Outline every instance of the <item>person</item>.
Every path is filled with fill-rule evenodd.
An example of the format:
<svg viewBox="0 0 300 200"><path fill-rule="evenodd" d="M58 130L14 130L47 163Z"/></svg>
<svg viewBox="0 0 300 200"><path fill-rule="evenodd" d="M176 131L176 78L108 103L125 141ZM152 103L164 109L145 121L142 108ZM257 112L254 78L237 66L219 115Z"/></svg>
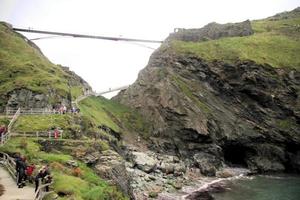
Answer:
<svg viewBox="0 0 300 200"><path fill-rule="evenodd" d="M50 180L51 180L50 172L49 170L49 166L47 165L45 166L43 166L39 171L35 178L35 193L38 189L39 185L39 181L41 178L41 182L42 181L46 180L46 182ZM45 188L47 192L48 190L49 192L49 188L48 186Z"/></svg>
<svg viewBox="0 0 300 200"><path fill-rule="evenodd" d="M1 137L4 136L7 131L6 127L4 126L6 125L1 125L0 128L0 143L1 143L3 138Z"/></svg>
<svg viewBox="0 0 300 200"><path fill-rule="evenodd" d="M35 170L35 166L36 165L32 164L28 166L27 167L25 172L26 176L26 179L31 183L33 183L33 179L32 175L34 170Z"/></svg>
<svg viewBox="0 0 300 200"><path fill-rule="evenodd" d="M76 109L73 105L72 107L72 111L71 109L72 113L74 113L76 112Z"/></svg>
<svg viewBox="0 0 300 200"><path fill-rule="evenodd" d="M21 188L25 186L25 184L26 176L25 171L27 167L26 162L26 158L24 156L20 156L20 157L16 159L16 164L17 178L17 182L18 188Z"/></svg>
<svg viewBox="0 0 300 200"><path fill-rule="evenodd" d="M59 130L56 128L54 131L54 137L56 140L59 136Z"/></svg>
<svg viewBox="0 0 300 200"><path fill-rule="evenodd" d="M66 114L67 110L67 108L64 104L63 106L63 114Z"/></svg>
<svg viewBox="0 0 300 200"><path fill-rule="evenodd" d="M0 135L4 134L6 130L5 126L3 125L1 125L0 128Z"/></svg>
<svg viewBox="0 0 300 200"><path fill-rule="evenodd" d="M3 131L4 132L3 124L2 126L1 124L0 131L0 145L2 142L2 135L4 135Z"/></svg>
<svg viewBox="0 0 300 200"><path fill-rule="evenodd" d="M21 158L21 156L19 152L18 151L15 155L16 170L16 175L18 181L19 171L19 161Z"/></svg>

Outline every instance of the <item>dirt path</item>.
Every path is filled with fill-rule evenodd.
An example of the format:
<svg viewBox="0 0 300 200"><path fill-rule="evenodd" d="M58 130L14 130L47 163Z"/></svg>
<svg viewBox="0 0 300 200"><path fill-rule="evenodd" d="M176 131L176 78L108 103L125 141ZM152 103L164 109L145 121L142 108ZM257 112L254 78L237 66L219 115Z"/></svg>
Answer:
<svg viewBox="0 0 300 200"><path fill-rule="evenodd" d="M1 197L0 195L0 200L30 200L34 199L34 188L32 187L26 186L22 188L18 188L15 182L11 177L7 171L1 167L0 168L0 184L4 186L4 193Z"/></svg>

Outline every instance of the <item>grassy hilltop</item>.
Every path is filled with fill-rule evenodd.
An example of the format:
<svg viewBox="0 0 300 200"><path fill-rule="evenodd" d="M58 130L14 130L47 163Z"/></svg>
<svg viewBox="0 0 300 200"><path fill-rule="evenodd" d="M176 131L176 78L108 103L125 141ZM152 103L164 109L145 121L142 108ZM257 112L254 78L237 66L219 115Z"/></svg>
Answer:
<svg viewBox="0 0 300 200"><path fill-rule="evenodd" d="M298 8L293 11L287 13L283 13L264 19L251 21L251 24L254 31L253 35L241 37L231 37L195 43L196 42L173 41L170 48L174 50L178 53L185 54L192 54L207 60L221 60L227 62L232 63L238 60L252 60L259 64L268 64L274 67L283 67L300 69L300 9Z"/></svg>
<svg viewBox="0 0 300 200"><path fill-rule="evenodd" d="M57 103L58 99L54 96L58 96L68 98L75 98L82 94L83 86L81 78L59 65L56 65L50 62L42 53L36 45L20 34L13 31L9 25L3 22L0 22L0 95L0 107L4 107L6 105L8 94L16 90L25 89L31 91L36 94L45 94L49 96L48 103Z"/></svg>

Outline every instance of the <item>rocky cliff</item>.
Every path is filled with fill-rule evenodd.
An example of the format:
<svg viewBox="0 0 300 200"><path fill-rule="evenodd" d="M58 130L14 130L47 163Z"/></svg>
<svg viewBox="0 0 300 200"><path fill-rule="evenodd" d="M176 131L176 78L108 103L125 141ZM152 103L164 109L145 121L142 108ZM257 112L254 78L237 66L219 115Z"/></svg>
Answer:
<svg viewBox="0 0 300 200"><path fill-rule="evenodd" d="M0 24L0 107L0 112L7 108L15 108L19 107L28 108L51 108L57 104L61 104L70 105L72 100L87 90L91 90L91 87L81 78L67 68L59 65L54 65L45 57L37 46L29 40L20 34L13 31L10 25L2 22Z"/></svg>
<svg viewBox="0 0 300 200"><path fill-rule="evenodd" d="M160 48L152 55L146 68L141 71L136 82L126 90L120 93L116 99L120 102L138 110L152 122L152 133L148 140L148 147L155 152L178 156L181 160L185 160L185 166L199 168L204 175L215 175L217 170L226 165L247 167L256 172L285 171L300 171L300 93L299 50L299 8L292 11L266 19L246 23L248 28L244 35L240 24L223 25L214 29L208 28L218 26L212 23L201 29L189 31L181 30L172 34ZM209 37L208 41L201 39Z"/></svg>

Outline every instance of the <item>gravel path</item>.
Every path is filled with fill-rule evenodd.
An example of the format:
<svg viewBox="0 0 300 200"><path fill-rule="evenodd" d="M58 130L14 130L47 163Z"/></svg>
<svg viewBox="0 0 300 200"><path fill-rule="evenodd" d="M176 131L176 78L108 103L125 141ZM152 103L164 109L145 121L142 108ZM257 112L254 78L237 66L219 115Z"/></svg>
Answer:
<svg viewBox="0 0 300 200"><path fill-rule="evenodd" d="M15 182L11 177L7 171L1 167L0 168L0 184L4 186L4 193L1 197L0 195L0 200L30 200L34 199L34 188L32 187L26 186L22 188L18 188Z"/></svg>

